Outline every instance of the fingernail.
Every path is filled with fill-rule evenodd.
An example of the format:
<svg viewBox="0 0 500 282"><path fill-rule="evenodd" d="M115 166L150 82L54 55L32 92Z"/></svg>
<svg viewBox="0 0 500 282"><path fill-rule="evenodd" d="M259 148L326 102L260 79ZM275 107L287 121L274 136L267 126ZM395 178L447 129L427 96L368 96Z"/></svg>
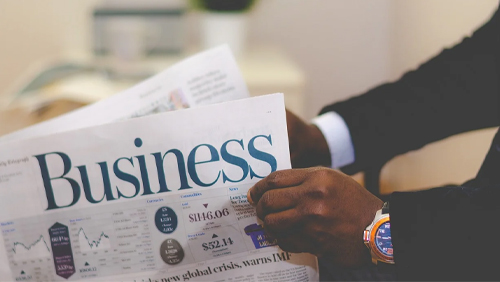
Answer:
<svg viewBox="0 0 500 282"><path fill-rule="evenodd" d="M254 206L255 206L255 202L254 204L250 191L251 192L252 189L249 189L247 193L247 199L250 204Z"/></svg>

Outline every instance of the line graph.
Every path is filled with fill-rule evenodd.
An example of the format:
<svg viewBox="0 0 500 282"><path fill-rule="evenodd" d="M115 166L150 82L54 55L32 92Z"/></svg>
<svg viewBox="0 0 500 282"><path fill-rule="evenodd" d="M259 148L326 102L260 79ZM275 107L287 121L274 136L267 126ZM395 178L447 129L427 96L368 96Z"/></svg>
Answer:
<svg viewBox="0 0 500 282"><path fill-rule="evenodd" d="M148 218L150 212L141 200L126 208L109 205L88 209L25 217L10 221L0 222L0 233L4 243L0 246L5 248L11 272L23 279L31 275L33 281L55 281L71 276L72 281L76 278L104 277L110 275L147 271L152 271L157 269L153 237L150 231L151 227ZM157 211L154 206L151 212Z"/></svg>
<svg viewBox="0 0 500 282"><path fill-rule="evenodd" d="M14 260L18 261L23 260L31 259L50 256L51 252L49 247L43 235L40 235L37 240L27 245L22 242L17 241L13 243L12 252L13 252Z"/></svg>
<svg viewBox="0 0 500 282"><path fill-rule="evenodd" d="M77 234L79 239L79 243L81 252L95 251L98 250L107 249L111 247L109 236L103 231L102 230L97 240L90 240L85 231L83 227L81 227L78 232Z"/></svg>

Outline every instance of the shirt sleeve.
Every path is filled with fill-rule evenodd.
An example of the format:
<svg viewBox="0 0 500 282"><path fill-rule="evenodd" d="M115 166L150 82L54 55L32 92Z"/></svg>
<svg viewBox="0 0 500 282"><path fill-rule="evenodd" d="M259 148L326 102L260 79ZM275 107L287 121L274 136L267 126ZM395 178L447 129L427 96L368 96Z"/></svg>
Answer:
<svg viewBox="0 0 500 282"><path fill-rule="evenodd" d="M349 130L343 118L335 112L331 111L323 114L313 119L312 123L318 127L326 139L330 151L332 168L339 168L354 163L355 157L354 148Z"/></svg>

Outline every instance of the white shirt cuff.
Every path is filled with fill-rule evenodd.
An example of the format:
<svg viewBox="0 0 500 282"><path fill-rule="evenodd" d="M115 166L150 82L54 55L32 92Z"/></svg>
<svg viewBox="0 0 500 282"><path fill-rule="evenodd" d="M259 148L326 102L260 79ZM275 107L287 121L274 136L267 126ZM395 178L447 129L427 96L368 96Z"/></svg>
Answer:
<svg viewBox="0 0 500 282"><path fill-rule="evenodd" d="M351 164L355 161L355 157L354 148L349 130L343 118L335 112L328 112L313 119L312 123L318 127L324 136L327 142L330 151L332 163L332 168L339 168Z"/></svg>

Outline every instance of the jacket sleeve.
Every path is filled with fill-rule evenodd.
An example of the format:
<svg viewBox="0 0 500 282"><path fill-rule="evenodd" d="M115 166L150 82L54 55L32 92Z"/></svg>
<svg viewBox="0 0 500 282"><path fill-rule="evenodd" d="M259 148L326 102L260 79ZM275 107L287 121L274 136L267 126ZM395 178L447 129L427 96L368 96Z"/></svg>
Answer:
<svg viewBox="0 0 500 282"><path fill-rule="evenodd" d="M415 70L407 73L397 81L379 86L362 95L323 108L321 112L335 111L343 117L349 128L355 151L355 163L342 169L348 173L355 173L373 165L383 164L395 156L458 133L499 125L498 107L499 93L498 83L499 73L497 62L500 50L499 41L499 14L498 9L494 16L471 36L452 48L447 49Z"/></svg>
<svg viewBox="0 0 500 282"><path fill-rule="evenodd" d="M444 187L418 192L396 192L391 195L390 204L391 228L397 279L417 281L431 280L436 281L444 280L451 281L476 281L483 280L496 281L500 280L499 258L500 246L498 239L500 228L498 222L500 215L500 186L496 184L491 186L464 186Z"/></svg>

